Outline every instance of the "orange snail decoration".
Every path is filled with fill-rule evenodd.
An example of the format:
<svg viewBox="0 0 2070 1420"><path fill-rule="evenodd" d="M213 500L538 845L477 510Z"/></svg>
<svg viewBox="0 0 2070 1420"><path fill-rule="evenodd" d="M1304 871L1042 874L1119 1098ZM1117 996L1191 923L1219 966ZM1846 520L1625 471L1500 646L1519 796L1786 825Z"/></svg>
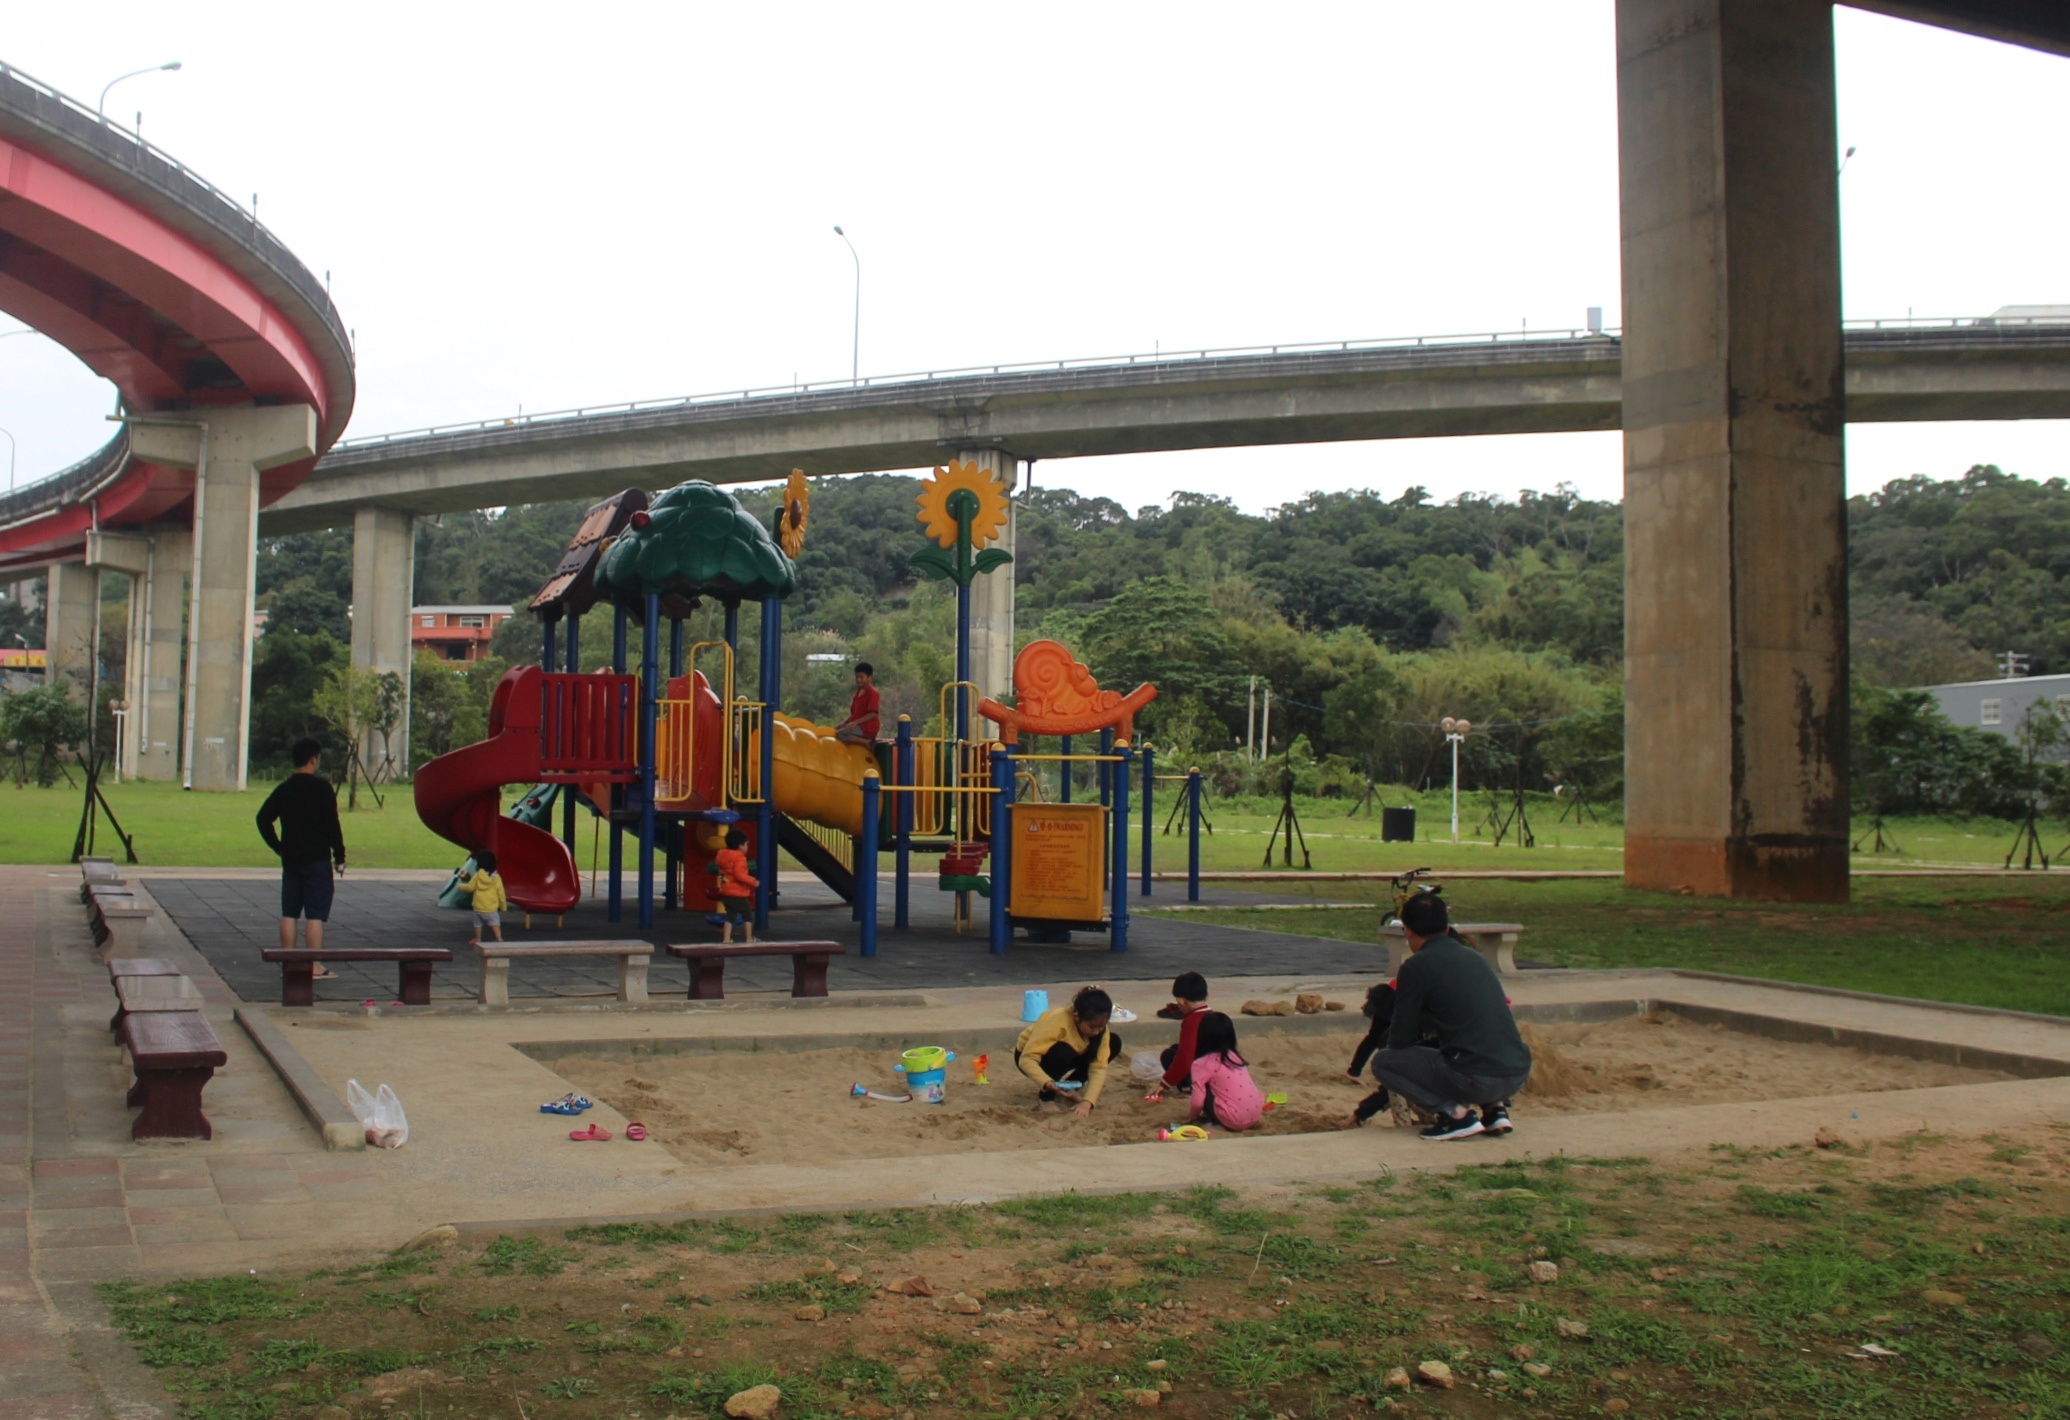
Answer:
<svg viewBox="0 0 2070 1420"><path fill-rule="evenodd" d="M999 725L1004 744L1017 744L1019 733L1050 736L1081 735L1113 727L1119 743L1133 740L1133 716L1157 697L1156 687L1145 682L1127 694L1101 689L1089 669L1056 640L1037 640L1027 645L1016 658L1013 679L1017 706L1011 708L987 697L976 706L979 714Z"/></svg>

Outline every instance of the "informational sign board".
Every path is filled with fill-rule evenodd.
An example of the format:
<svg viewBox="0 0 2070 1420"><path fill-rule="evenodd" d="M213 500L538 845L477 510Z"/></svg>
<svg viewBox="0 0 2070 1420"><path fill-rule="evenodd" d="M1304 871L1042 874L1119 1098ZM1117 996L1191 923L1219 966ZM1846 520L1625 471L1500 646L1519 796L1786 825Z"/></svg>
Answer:
<svg viewBox="0 0 2070 1420"><path fill-rule="evenodd" d="M1024 803L1011 804L1010 912L1013 917L1095 923L1104 917L1103 893L1109 809L1097 803Z"/></svg>

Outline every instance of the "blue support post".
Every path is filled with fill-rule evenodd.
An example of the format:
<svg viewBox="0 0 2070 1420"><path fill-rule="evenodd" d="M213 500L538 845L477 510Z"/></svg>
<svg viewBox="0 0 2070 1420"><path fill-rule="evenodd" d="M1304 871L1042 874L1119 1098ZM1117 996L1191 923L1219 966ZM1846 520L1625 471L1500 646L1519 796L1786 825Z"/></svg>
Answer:
<svg viewBox="0 0 2070 1420"><path fill-rule="evenodd" d="M656 766L655 762L660 682L659 649L659 594L648 593L644 600L640 694L639 780L640 810L637 869L638 877L638 924L643 931L651 930L654 923L654 871Z"/></svg>
<svg viewBox="0 0 2070 1420"><path fill-rule="evenodd" d="M910 878L911 836L914 822L915 802L911 787L915 782L915 747L912 740L910 716L902 714L898 718L893 765L894 784L908 790L895 795L895 929L906 930L910 928Z"/></svg>
<svg viewBox="0 0 2070 1420"><path fill-rule="evenodd" d="M549 673L557 669L556 626L555 621L545 621L543 625L543 651L541 664L543 669Z"/></svg>
<svg viewBox="0 0 2070 1420"><path fill-rule="evenodd" d="M1098 754L1102 757L1096 768L1101 802L1103 806L1110 806L1113 798L1111 793L1115 766L1106 761L1114 752L1114 732L1111 728L1100 731Z"/></svg>
<svg viewBox="0 0 2070 1420"><path fill-rule="evenodd" d="M569 858L575 857L575 785L564 783L561 787L561 842L567 845ZM567 663L568 675L574 675L582 670L582 617L572 615L568 618Z"/></svg>
<svg viewBox="0 0 2070 1420"><path fill-rule="evenodd" d="M1152 896L1154 827L1153 796L1154 774L1154 748L1146 742L1142 751L1142 784L1140 864L1139 868L1140 894L1145 897Z"/></svg>
<svg viewBox="0 0 2070 1420"><path fill-rule="evenodd" d="M1011 884L1011 811L1015 796L1016 759L1010 746L1001 744L994 747L991 757L995 795L990 846L992 866L989 903L989 950L993 955L1005 954L1011 937L1009 907Z"/></svg>
<svg viewBox="0 0 2070 1420"><path fill-rule="evenodd" d="M773 803L774 717L781 692L781 600L769 597L761 602L759 657L760 698L764 706L760 748L760 767L761 802L757 810L757 849L760 885L757 890L755 919L757 930L767 932L770 913L776 899L777 853Z"/></svg>
<svg viewBox="0 0 2070 1420"><path fill-rule="evenodd" d="M670 623L669 648L669 674L671 678L683 676L685 667L685 651L682 622L677 618L671 618Z"/></svg>
<svg viewBox="0 0 2070 1420"><path fill-rule="evenodd" d="M874 957L877 953L877 840L880 824L882 789L880 778L874 769L865 772L862 789L862 833L856 844L854 859L854 899L860 923L859 952L862 957Z"/></svg>
<svg viewBox="0 0 2070 1420"><path fill-rule="evenodd" d="M1060 754L1063 758L1060 763L1060 802L1068 804L1072 801L1072 784L1074 765L1069 758L1072 753L1073 737L1067 735L1060 738Z"/></svg>
<svg viewBox="0 0 2070 1420"><path fill-rule="evenodd" d="M1132 757L1131 748L1125 743L1115 747L1120 759L1113 767L1112 826L1113 863L1111 872L1110 949L1116 953L1128 950L1128 846L1129 773Z"/></svg>
<svg viewBox="0 0 2070 1420"><path fill-rule="evenodd" d="M624 785L613 784L609 793L611 812L606 826L609 838L608 857L607 922L616 923L622 920L623 837L620 818L626 806ZM615 673L623 674L627 667L628 617L626 610L620 606L614 608L612 665Z"/></svg>
<svg viewBox="0 0 2070 1420"><path fill-rule="evenodd" d="M1196 767L1189 770L1186 791L1188 798L1188 885L1187 900L1194 903L1200 901L1200 832L1201 818L1200 801L1202 778L1200 770Z"/></svg>

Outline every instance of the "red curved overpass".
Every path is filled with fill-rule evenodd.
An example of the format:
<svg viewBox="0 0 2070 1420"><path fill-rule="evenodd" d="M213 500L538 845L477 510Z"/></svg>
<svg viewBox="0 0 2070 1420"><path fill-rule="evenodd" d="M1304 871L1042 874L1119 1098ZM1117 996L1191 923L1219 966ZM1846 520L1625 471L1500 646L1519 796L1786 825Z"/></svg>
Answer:
<svg viewBox="0 0 2070 1420"><path fill-rule="evenodd" d="M0 309L63 345L118 388L127 414L154 415L241 405L307 405L316 412L319 454L339 437L351 413L355 382L349 338L322 285L256 218L167 156L22 73L0 66ZM76 555L89 529L189 521L196 471L134 460L120 434L79 464L0 499L0 569L28 567ZM263 472L260 502L269 504L299 484L316 462L306 457Z"/></svg>

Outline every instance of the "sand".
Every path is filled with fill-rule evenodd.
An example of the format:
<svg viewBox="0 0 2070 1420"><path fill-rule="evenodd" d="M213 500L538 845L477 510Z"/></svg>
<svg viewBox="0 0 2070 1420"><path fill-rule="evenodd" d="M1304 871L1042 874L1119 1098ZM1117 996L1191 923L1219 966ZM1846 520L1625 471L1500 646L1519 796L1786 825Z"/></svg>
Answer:
<svg viewBox="0 0 2070 1420"><path fill-rule="evenodd" d="M1153 1106L1120 1061L1092 1118L1046 1111L1004 1054L993 1056L990 1086L974 1085L967 1062L950 1066L948 1098L942 1106L852 1099L854 1081L885 1093L903 1092L890 1051L825 1048L795 1053L717 1051L639 1059L568 1055L551 1064L571 1085L648 1126L654 1140L686 1163L707 1167L773 1162L832 1163L841 1160L1144 1142L1161 1126L1186 1122L1187 1101L1176 1094ZM2010 1076L1839 1047L1781 1042L1659 1013L1598 1024L1530 1027L1545 1071L1517 1100L1513 1112L1520 1130L1533 1114L1631 1110L1993 1082ZM1258 1133L1289 1134L1333 1128L1373 1086L1354 1083L1343 1074L1362 1031L1300 1036L1253 1026L1239 1030L1260 1087L1288 1094L1288 1104L1269 1110ZM1384 1114L1367 1127L1389 1128Z"/></svg>

